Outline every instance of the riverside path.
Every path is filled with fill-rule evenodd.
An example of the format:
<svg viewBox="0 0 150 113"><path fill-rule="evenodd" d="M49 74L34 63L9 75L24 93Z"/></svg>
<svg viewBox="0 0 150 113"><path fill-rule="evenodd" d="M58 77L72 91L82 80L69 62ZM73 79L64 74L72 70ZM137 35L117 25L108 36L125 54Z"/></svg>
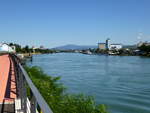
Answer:
<svg viewBox="0 0 150 113"><path fill-rule="evenodd" d="M20 59L14 54L7 53L3 55L0 55L0 113L53 113L52 111L47 104L44 99L39 92L32 82L28 75L22 66L20 62ZM30 96L27 96L27 86L28 88L29 93L28 95Z"/></svg>
<svg viewBox="0 0 150 113"><path fill-rule="evenodd" d="M14 101L17 95L16 92L16 81L14 67L14 63L12 61L11 57L7 54L8 55L4 55L0 56L0 111L3 112L1 111L9 112L13 112L14 105Z"/></svg>

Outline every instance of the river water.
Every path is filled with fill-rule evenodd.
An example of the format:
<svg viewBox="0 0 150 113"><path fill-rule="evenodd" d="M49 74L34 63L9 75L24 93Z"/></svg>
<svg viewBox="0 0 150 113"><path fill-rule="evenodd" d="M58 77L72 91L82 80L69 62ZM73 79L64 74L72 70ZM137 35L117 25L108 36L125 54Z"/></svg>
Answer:
<svg viewBox="0 0 150 113"><path fill-rule="evenodd" d="M97 103L100 104L106 104L110 113L150 113L150 58L147 58L135 56L115 56L93 55L88 55L76 53L56 53L58 54L38 55L33 55L33 62L28 65L33 65L40 66L44 71L46 73L53 76L61 76L61 81L68 89L68 93L85 93L83 94L94 96Z"/></svg>

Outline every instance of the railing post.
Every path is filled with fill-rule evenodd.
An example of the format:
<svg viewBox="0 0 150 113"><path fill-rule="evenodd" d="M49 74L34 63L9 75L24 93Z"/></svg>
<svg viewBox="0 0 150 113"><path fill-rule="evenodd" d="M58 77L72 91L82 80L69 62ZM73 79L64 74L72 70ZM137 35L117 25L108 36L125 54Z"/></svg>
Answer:
<svg viewBox="0 0 150 113"><path fill-rule="evenodd" d="M23 87L25 87L23 86L23 76L21 72L21 70L19 74L19 76L20 78L19 78L19 87L20 87L21 108L24 110L24 97L23 97ZM20 69L19 69L20 70Z"/></svg>
<svg viewBox="0 0 150 113"><path fill-rule="evenodd" d="M22 90L23 97L23 101L24 105L23 103L24 112L26 113L27 109L27 92L26 85L27 87L25 79L23 76L23 84L22 82L23 88L22 87L23 92Z"/></svg>
<svg viewBox="0 0 150 113"><path fill-rule="evenodd" d="M31 113L36 113L37 106L37 102L35 97L32 92L33 91L29 91L31 92L31 99L30 104L31 102L31 107L30 110L31 108Z"/></svg>

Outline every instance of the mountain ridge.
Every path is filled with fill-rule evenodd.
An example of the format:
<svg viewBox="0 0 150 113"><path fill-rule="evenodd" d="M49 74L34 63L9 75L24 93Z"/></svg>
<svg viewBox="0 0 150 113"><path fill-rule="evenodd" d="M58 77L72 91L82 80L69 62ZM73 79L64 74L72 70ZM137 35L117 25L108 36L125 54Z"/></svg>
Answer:
<svg viewBox="0 0 150 113"><path fill-rule="evenodd" d="M77 50L90 49L88 48L94 49L98 47L95 45L78 45L72 44L68 44L66 45L60 46L52 48L52 49L65 50Z"/></svg>

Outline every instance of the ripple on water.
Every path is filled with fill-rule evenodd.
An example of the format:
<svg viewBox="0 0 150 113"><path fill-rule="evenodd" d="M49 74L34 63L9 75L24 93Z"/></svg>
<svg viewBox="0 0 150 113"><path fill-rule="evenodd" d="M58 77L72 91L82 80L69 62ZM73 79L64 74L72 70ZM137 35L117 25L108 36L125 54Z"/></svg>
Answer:
<svg viewBox="0 0 150 113"><path fill-rule="evenodd" d="M107 104L110 113L150 113L150 71L149 66L150 68L150 59L133 56L132 57L128 56L118 57L120 56L104 56L76 54L70 53L69 54L63 53L58 53L60 54L39 55L33 56L33 61L31 65L36 65L42 67L46 73L50 75L57 76L61 76L62 78L60 82L64 83L64 85L68 88L68 92L75 93L84 93L88 95L91 95L95 97L97 103Z"/></svg>

